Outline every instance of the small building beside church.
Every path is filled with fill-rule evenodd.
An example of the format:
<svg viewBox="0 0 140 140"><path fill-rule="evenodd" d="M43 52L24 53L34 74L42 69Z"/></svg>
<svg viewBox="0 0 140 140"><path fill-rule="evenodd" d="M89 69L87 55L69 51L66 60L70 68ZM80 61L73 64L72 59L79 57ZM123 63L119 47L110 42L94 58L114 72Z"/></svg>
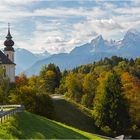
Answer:
<svg viewBox="0 0 140 140"><path fill-rule="evenodd" d="M9 78L10 83L14 83L15 81L15 68L16 64L14 62L14 55L15 51L13 47L14 45L14 40L13 42L12 37L10 31L10 26L8 23L8 33L6 37L6 40L4 42L4 47L5 45L4 51L1 51L0 49L0 65L4 70L4 75L8 78Z"/></svg>

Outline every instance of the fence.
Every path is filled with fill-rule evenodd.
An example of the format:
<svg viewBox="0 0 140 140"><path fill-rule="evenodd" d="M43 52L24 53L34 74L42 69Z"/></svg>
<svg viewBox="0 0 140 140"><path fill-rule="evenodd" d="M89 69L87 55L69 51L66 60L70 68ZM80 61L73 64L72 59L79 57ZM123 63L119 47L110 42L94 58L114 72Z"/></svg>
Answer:
<svg viewBox="0 0 140 140"><path fill-rule="evenodd" d="M0 123L1 123L6 119L7 119L11 116L12 116L18 112L21 112L26 108L22 105L0 105L1 110L0 113ZM2 110L6 108L7 108L9 108L7 109L12 108L9 110Z"/></svg>

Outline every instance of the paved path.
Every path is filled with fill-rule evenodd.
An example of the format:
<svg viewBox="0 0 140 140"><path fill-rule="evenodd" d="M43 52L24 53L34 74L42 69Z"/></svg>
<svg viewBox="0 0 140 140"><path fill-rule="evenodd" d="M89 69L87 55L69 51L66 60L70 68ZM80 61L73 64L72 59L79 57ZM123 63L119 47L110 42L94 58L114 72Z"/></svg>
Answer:
<svg viewBox="0 0 140 140"><path fill-rule="evenodd" d="M61 99L64 99L64 95L62 95L54 94L50 96L54 99L59 99L57 100Z"/></svg>

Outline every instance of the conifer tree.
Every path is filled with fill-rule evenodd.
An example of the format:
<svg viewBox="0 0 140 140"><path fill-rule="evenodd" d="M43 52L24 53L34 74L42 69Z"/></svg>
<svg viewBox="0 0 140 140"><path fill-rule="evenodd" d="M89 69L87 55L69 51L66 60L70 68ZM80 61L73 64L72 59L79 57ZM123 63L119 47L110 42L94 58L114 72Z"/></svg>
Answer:
<svg viewBox="0 0 140 140"><path fill-rule="evenodd" d="M94 111L93 115L94 113L95 122L98 127L105 127L107 126L112 130L119 133L119 132L123 131L128 127L129 121L129 117L128 113L127 104L123 96L122 89L122 84L119 76L114 72L110 74L107 79L104 83L103 89L98 93L97 94L95 98Z"/></svg>

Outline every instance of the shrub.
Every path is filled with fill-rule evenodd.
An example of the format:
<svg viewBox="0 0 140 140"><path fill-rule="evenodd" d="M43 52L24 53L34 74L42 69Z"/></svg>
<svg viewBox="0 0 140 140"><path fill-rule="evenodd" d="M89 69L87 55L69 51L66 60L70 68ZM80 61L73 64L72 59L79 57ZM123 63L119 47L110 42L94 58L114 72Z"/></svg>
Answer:
<svg viewBox="0 0 140 140"><path fill-rule="evenodd" d="M38 90L37 90L30 86L21 86L23 87L16 88L16 89L11 91L10 97L11 99L11 103L17 104L21 104L25 105L26 110L30 111L30 112L34 113L48 117L52 117L53 107L51 99L49 96L49 95L42 93L38 93Z"/></svg>

